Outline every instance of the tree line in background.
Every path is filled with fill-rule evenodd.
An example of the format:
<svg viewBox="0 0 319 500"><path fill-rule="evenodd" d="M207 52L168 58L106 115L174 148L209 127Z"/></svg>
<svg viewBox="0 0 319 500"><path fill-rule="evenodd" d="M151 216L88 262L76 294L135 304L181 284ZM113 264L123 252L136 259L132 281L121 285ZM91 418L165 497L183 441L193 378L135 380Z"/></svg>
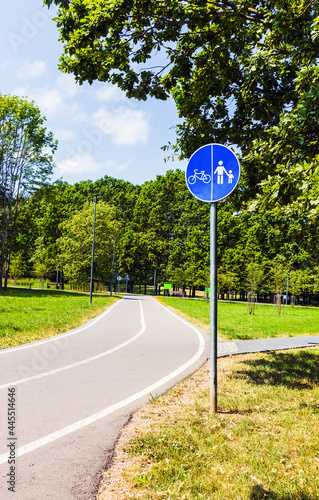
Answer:
<svg viewBox="0 0 319 500"><path fill-rule="evenodd" d="M33 194L20 211L12 246L10 275L46 277L55 282L56 270L63 271L63 279L70 282L88 283L90 275L94 202L94 194L101 193L97 203L96 218L94 280L109 286L111 281L113 250L116 238L116 274L130 277L129 286L139 285L141 293L146 291L146 287L153 284L155 267L158 287L169 281L179 289L203 289L209 285L209 205L199 201L190 194L186 186L184 172L178 170L167 172L165 176L157 176L156 180L146 182L141 186L107 176L95 182L85 181L72 185L61 181L43 187ZM240 202L240 190L218 205L218 287L221 294L237 292L244 298L247 291L258 292L261 297L286 291L287 276L289 276L289 291L295 295L314 296L319 294L318 230L310 219L275 214L262 210L251 211L244 208L238 209Z"/></svg>

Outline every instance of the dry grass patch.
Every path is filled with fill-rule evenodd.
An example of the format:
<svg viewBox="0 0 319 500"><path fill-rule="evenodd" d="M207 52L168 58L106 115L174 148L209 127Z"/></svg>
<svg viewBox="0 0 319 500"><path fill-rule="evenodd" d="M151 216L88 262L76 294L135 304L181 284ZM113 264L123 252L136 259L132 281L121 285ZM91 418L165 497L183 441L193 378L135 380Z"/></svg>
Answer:
<svg viewBox="0 0 319 500"><path fill-rule="evenodd" d="M219 413L212 416L209 412L209 368L207 363L194 375L169 391L167 395L155 399L135 414L131 422L124 430L116 448L113 467L105 473L97 500L151 499L184 500L256 500L264 498L278 500L310 500L319 498L319 439L318 426L319 404L319 349L312 349L263 354L243 355L219 359Z"/></svg>
<svg viewBox="0 0 319 500"><path fill-rule="evenodd" d="M144 456L131 455L129 452L129 444L142 435L151 432L156 433L160 431L161 427L169 417L169 422L173 425L177 422L184 407L194 404L194 396L198 395L209 388L209 364L208 362L191 377L180 383L168 392L165 396L153 399L146 405L135 413L130 422L123 430L116 446L113 461L111 468L104 473L97 500L123 500L135 498L136 493L132 487L132 483L139 474L144 473L151 467L152 463L150 460L145 460ZM231 362L232 361L224 357L223 364Z"/></svg>

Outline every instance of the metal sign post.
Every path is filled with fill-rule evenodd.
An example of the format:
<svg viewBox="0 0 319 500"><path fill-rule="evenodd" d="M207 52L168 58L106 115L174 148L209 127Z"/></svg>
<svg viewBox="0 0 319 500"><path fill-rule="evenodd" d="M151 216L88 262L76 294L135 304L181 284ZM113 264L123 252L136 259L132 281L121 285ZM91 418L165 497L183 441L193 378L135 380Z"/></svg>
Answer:
<svg viewBox="0 0 319 500"><path fill-rule="evenodd" d="M231 149L221 144L209 144L198 149L191 157L187 166L186 173L186 184L191 193L198 199L204 202L210 203L210 319L210 413L217 413L217 203L231 194L237 186L240 176L240 165L238 159Z"/></svg>
<svg viewBox="0 0 319 500"><path fill-rule="evenodd" d="M217 413L217 335L217 259L217 203L212 203L210 206L210 293L210 369L210 413Z"/></svg>
<svg viewBox="0 0 319 500"><path fill-rule="evenodd" d="M114 266L115 254L116 241L116 237L115 235L114 244L113 253L112 268L111 281L110 294L112 297L113 283Z"/></svg>
<svg viewBox="0 0 319 500"><path fill-rule="evenodd" d="M93 282L93 273L94 259L94 255L95 235L95 231L96 213L96 209L97 197L103 195L100 193L94 195L95 199L94 206L94 213L93 232L92 249L91 268L90 287L90 301L89 299L90 305L92 302Z"/></svg>
<svg viewBox="0 0 319 500"><path fill-rule="evenodd" d="M156 293L156 266L154 269L154 279L153 294L155 297Z"/></svg>

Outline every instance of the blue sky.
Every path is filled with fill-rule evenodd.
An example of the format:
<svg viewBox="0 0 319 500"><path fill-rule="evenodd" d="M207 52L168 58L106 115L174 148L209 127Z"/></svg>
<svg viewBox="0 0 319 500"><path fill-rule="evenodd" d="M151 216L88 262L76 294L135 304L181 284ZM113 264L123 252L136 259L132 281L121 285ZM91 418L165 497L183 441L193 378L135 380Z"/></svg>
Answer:
<svg viewBox="0 0 319 500"><path fill-rule="evenodd" d="M42 0L16 0L12 2L3 2L0 23L1 54L0 59L0 93L22 96L34 101L47 119L46 125L60 143L55 157L56 168L53 179L61 178L70 183L88 179L95 180L107 175L139 184L152 179L170 169L186 169L186 162L172 161L163 162L168 153L161 150L161 146L175 141L174 125L179 121L173 100L164 102L150 99L145 102L127 99L119 89L106 83L85 84L81 86L75 83L73 76L60 72L57 67L62 48L55 23L51 19L56 11L42 7Z"/></svg>

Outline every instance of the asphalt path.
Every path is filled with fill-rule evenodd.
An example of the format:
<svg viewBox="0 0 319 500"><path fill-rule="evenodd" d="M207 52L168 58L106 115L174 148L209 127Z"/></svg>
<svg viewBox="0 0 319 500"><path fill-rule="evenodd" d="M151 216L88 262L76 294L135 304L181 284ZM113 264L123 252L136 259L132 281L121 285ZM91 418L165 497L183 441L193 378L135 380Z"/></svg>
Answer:
<svg viewBox="0 0 319 500"><path fill-rule="evenodd" d="M95 498L102 473L110 462L117 438L133 412L156 395L164 393L179 381L195 371L209 356L209 338L207 334L165 308L151 297L127 296L110 307L102 314L82 327L58 336L0 352L0 499L35 500L51 499L58 500L91 500ZM218 356L303 347L319 346L319 335L309 337L218 342Z"/></svg>
<svg viewBox="0 0 319 500"><path fill-rule="evenodd" d="M230 355L251 353L290 349L297 348L311 348L319 345L319 336L303 336L299 337L270 338L247 340L225 341L218 341L218 357L221 357ZM319 331L319 324L318 329Z"/></svg>
<svg viewBox="0 0 319 500"><path fill-rule="evenodd" d="M109 463L117 437L132 413L153 397L164 392L198 368L209 357L209 340L207 334L166 309L151 297L127 296L105 310L103 314L76 330L41 341L6 350L0 353L0 499L35 500L51 499L58 500L90 500L94 498L102 473Z"/></svg>

